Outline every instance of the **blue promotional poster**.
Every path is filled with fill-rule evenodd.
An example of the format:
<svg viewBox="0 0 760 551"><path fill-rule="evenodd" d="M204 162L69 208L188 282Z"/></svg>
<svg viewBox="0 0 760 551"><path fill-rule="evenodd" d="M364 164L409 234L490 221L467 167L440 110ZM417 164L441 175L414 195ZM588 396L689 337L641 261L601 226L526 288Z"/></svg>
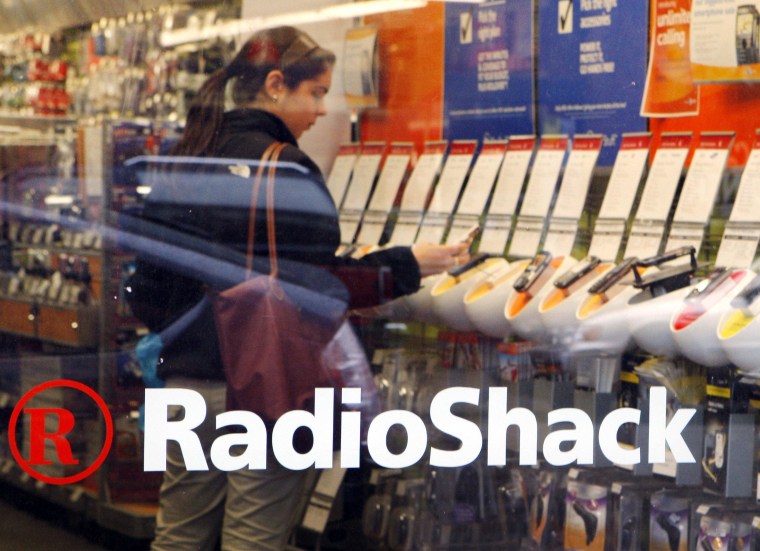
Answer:
<svg viewBox="0 0 760 551"><path fill-rule="evenodd" d="M605 137L599 160L601 166L612 166L622 133L647 130L647 120L639 115L646 75L648 40L648 0L547 0L538 3L538 80L537 84L539 133L556 134L600 133Z"/></svg>
<svg viewBox="0 0 760 551"><path fill-rule="evenodd" d="M475 139L479 140L507 138L511 135L535 133L534 59L532 50L533 38L533 0L499 0L475 4L446 4L444 93L444 138L449 139Z"/></svg>

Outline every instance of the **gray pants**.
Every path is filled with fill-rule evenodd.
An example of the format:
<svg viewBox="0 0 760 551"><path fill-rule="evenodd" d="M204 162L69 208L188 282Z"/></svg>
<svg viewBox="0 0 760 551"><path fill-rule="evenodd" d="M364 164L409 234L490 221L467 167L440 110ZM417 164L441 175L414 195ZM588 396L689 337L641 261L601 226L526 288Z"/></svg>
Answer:
<svg viewBox="0 0 760 551"><path fill-rule="evenodd" d="M166 386L192 389L202 394L207 404L207 416L203 424L195 430L202 444L210 471L186 471L178 443L170 440L167 451L167 467L161 488L155 539L152 544L151 551L204 551L214 549L221 534L222 551L261 550L283 550L297 518L307 475L305 471L292 471L282 468L272 456L268 458L266 470L243 470L228 472L215 470L210 460L211 443L219 434L215 428L215 416L225 410L225 382L205 382L192 379L173 378Z"/></svg>

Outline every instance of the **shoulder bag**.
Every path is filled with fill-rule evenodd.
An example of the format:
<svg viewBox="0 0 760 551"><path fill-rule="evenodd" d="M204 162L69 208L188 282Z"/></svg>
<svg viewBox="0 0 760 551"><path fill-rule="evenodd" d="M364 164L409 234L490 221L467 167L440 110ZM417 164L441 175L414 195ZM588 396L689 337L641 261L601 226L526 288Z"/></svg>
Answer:
<svg viewBox="0 0 760 551"><path fill-rule="evenodd" d="M285 144L275 142L265 153L254 177L249 222L246 258L246 278L243 282L223 291L211 294L222 360L227 380L227 405L229 409L243 409L255 412L267 423L273 423L284 413L294 410L312 410L316 388L323 387L361 386L363 390L363 411L369 403L377 404L377 394L369 365L360 343L345 318L346 305L335 306L335 299L319 296L318 290L308 290L278 277L274 198L276 163ZM265 186L269 268L269 274L253 274L255 216L265 168L267 173ZM306 308L301 299L304 293L317 294ZM341 403L339 394L335 403Z"/></svg>

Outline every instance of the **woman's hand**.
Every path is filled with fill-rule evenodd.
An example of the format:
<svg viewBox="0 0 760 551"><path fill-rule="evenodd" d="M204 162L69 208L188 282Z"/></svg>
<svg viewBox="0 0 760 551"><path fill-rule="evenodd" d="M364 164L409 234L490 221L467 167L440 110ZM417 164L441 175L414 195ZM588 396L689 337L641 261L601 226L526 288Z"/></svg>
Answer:
<svg viewBox="0 0 760 551"><path fill-rule="evenodd" d="M421 277L440 273L451 269L457 266L465 264L470 258L469 248L470 244L468 241L461 242L449 245L437 245L430 243L417 243L411 247L412 252L416 259L420 268Z"/></svg>

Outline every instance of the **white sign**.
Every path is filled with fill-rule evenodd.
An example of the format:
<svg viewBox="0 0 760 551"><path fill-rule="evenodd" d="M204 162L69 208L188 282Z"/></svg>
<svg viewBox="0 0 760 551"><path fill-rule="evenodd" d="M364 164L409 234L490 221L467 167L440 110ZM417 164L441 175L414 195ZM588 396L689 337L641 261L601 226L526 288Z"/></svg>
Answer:
<svg viewBox="0 0 760 551"><path fill-rule="evenodd" d="M484 144L483 148L476 161L469 178L460 203L457 210L458 214L469 214L480 215L484 210L505 153L506 144L499 146L495 144Z"/></svg>
<svg viewBox="0 0 760 551"><path fill-rule="evenodd" d="M358 147L348 147L338 154L333 164L327 183L328 189L336 205L340 206L343 199L350 180L352 171L357 158L357 153Z"/></svg>
<svg viewBox="0 0 760 551"><path fill-rule="evenodd" d="M728 156L728 149L700 149L696 150L693 156L673 220L675 222L689 222L706 224L712 211L716 195L721 181Z"/></svg>
<svg viewBox="0 0 760 551"><path fill-rule="evenodd" d="M558 179L565 153L565 149L539 149L535 159L520 213L521 216L527 216L546 217Z"/></svg>
<svg viewBox="0 0 760 551"><path fill-rule="evenodd" d="M668 216L689 149L685 148L660 148L656 153L649 173L636 215L637 220L654 220L663 221L667 220Z"/></svg>

